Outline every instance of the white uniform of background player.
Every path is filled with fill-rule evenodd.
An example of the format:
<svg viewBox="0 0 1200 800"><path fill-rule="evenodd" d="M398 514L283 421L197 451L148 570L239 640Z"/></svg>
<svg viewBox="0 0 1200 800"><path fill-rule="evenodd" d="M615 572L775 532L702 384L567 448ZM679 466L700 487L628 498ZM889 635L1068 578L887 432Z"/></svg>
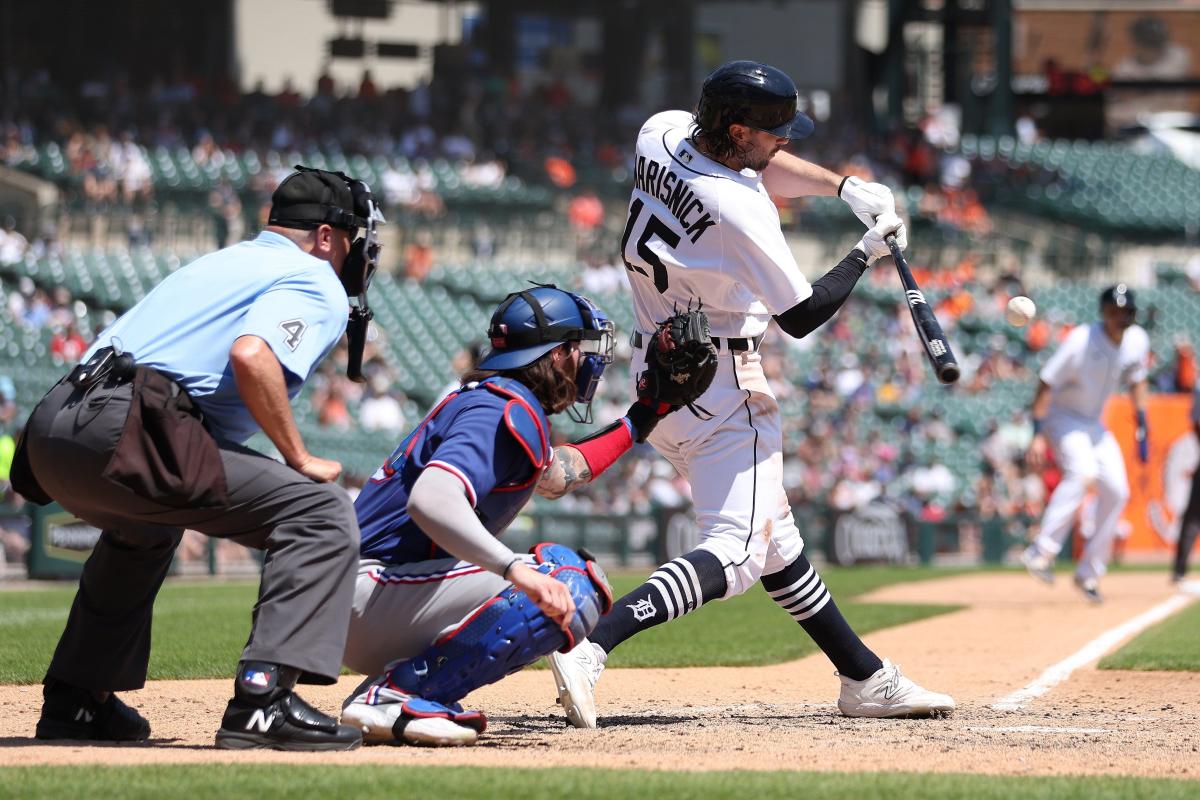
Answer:
<svg viewBox="0 0 1200 800"><path fill-rule="evenodd" d="M1144 417L1149 339L1144 329L1131 323L1135 307L1132 291L1120 284L1105 291L1101 299L1102 320L1074 328L1042 369L1033 414L1038 430L1030 449L1030 464L1036 469L1044 463L1048 443L1062 471L1062 479L1048 500L1038 536L1022 556L1031 573L1048 582L1053 578L1051 567L1075 523L1076 516L1090 487L1096 494L1094 530L1076 567L1075 583L1093 602L1099 602L1098 579L1105 574L1118 522L1130 494L1122 450L1112 433L1103 426L1102 416L1107 399L1124 384L1129 386L1136 410L1141 411L1141 450L1145 448Z"/></svg>
<svg viewBox="0 0 1200 800"><path fill-rule="evenodd" d="M802 554L803 542L783 490L781 418L778 405L763 372L757 348L773 317L788 334L803 337L832 316L870 262L888 253L883 236L894 231L903 245L905 235L888 188L841 177L778 150L812 131L812 122L796 111L796 87L780 70L753 62L733 62L717 69L705 82L697 115L673 110L651 116L637 139L634 184L622 245L636 316L635 349L644 355L647 336L677 309L703 304L720 363L712 385L698 401L702 414L679 411L660 421L647 440L689 481L701 540L697 549L663 565L641 586L619 599L586 641L568 654L548 657L568 719L579 728L596 726L592 691L611 649L640 631L698 609L705 602L741 594L759 582L832 659L843 679L839 709L851 716L893 716L947 713L955 707L951 697L921 689L868 649L850 629L817 573ZM839 194L872 229L845 259L812 285L800 271L780 229L779 215L768 191L787 197ZM635 375L645 362L634 359Z"/></svg>

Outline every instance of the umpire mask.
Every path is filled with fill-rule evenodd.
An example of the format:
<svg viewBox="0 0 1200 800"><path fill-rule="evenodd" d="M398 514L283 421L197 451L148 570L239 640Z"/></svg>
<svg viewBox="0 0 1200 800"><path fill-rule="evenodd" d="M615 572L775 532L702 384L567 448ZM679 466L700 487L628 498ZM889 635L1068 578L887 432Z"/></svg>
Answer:
<svg viewBox="0 0 1200 800"><path fill-rule="evenodd" d="M378 225L386 221L374 200L369 186L361 180L348 179L353 199L355 217L363 221L362 234L353 241L342 270L341 281L349 297L360 296L364 297L377 266L381 248L378 238Z"/></svg>

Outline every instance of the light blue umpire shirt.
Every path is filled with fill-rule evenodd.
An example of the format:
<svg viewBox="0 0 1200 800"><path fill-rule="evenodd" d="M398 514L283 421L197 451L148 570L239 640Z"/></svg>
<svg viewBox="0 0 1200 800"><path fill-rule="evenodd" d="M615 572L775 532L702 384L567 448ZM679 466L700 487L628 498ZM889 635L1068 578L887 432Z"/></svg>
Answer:
<svg viewBox="0 0 1200 800"><path fill-rule="evenodd" d="M349 311L348 297L331 264L306 253L284 236L264 230L256 238L201 257L172 274L103 332L83 357L85 362L96 349L116 343L122 351L132 353L137 363L157 369L182 384L201 408L215 437L241 443L260 429L240 398L228 354L236 338L252 334L266 341L282 365L289 398L295 398L314 367L329 353L346 329Z"/></svg>

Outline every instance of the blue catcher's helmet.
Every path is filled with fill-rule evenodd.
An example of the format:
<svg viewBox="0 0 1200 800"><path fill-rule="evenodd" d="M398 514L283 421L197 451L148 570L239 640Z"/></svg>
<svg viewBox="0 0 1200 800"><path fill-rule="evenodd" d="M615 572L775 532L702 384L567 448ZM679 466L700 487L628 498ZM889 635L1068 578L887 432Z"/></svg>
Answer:
<svg viewBox="0 0 1200 800"><path fill-rule="evenodd" d="M576 376L577 402L590 403L605 368L613 359L613 323L593 302L579 295L559 289L553 285L538 285L531 289L509 294L492 315L488 335L492 348L477 365L480 370L510 370L527 366L564 342L578 341L582 357Z"/></svg>
<svg viewBox="0 0 1200 800"><path fill-rule="evenodd" d="M696 115L697 126L703 131L713 133L725 131L730 124L739 123L781 137L796 139L804 138L814 132L813 120L798 110L798 91L793 81L782 71L774 67L754 61L739 60L727 63L714 70L704 81Z"/></svg>

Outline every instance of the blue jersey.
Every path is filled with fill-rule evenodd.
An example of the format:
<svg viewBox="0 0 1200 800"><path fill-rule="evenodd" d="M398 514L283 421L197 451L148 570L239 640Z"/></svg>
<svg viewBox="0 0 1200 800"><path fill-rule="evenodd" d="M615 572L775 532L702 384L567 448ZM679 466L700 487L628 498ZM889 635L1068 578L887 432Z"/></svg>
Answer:
<svg viewBox="0 0 1200 800"><path fill-rule="evenodd" d="M527 502L552 456L549 438L550 424L533 393L521 383L503 378L491 378L481 383L469 384L446 398L405 439L362 489L355 503L361 537L360 555L390 564L400 564L450 556L435 545L407 514L407 499L414 483L425 468L441 468L461 479L469 499L485 529L500 536Z"/></svg>
<svg viewBox="0 0 1200 800"><path fill-rule="evenodd" d="M239 395L229 362L229 350L240 335L256 335L269 345L282 366L289 397L294 398L313 369L341 337L348 323L349 301L332 265L302 251L295 243L277 233L264 231L255 239L203 256L165 279L99 336L84 359L101 346L116 344L142 364L157 369L180 383L201 408L215 437L242 442L259 429Z"/></svg>

